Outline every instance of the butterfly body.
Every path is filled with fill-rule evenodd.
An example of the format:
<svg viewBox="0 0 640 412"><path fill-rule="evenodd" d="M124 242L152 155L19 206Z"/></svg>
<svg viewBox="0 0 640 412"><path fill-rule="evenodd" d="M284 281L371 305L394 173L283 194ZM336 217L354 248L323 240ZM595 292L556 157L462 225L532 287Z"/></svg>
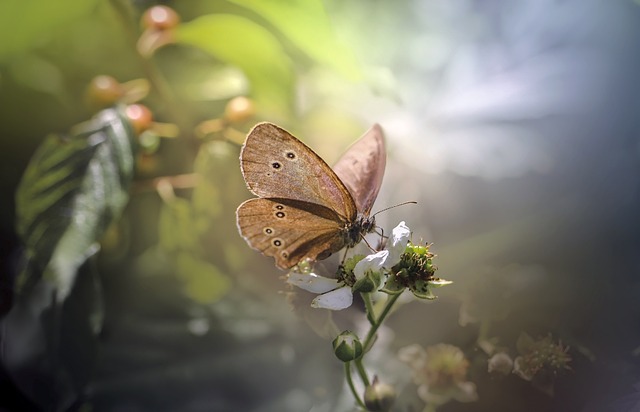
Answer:
<svg viewBox="0 0 640 412"><path fill-rule="evenodd" d="M283 269L290 268L304 259L320 260L345 247L353 247L361 240L363 235L374 230L376 221L369 214L380 187L386 158L382 131L377 125L368 131L338 162L333 170L309 148L286 131L270 123L260 123L251 130L241 151L240 160L242 173L249 190L259 197L244 202L237 209L237 223L240 232L250 246L268 256L274 257L277 266Z"/></svg>

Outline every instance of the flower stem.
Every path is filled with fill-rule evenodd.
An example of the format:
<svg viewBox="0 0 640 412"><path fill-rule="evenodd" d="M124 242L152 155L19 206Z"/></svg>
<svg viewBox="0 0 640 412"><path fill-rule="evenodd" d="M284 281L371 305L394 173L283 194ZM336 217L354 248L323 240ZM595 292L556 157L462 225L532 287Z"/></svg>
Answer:
<svg viewBox="0 0 640 412"><path fill-rule="evenodd" d="M364 350L362 355L353 361L362 380L365 387L370 386L370 382L363 364L363 358L365 353L369 350L373 343L377 331L386 317L390 312L391 308L398 298L400 294L390 295L385 305L377 320L373 315L373 308L370 295L369 293L363 293L362 296L366 306L368 318L372 325L367 335L363 345ZM345 373L348 384L358 404L366 410L366 408L357 393L351 376L350 366L351 362L345 362Z"/></svg>
<svg viewBox="0 0 640 412"><path fill-rule="evenodd" d="M364 302L365 306L366 314L367 318L371 325L374 325L376 322L373 305L371 297L371 293L361 293L361 296Z"/></svg>
<svg viewBox="0 0 640 412"><path fill-rule="evenodd" d="M349 387L355 399L359 406L366 410L366 406L365 406L356 389L352 378L351 371L351 362L345 362L344 364L345 376Z"/></svg>
<svg viewBox="0 0 640 412"><path fill-rule="evenodd" d="M362 362L362 356L354 361L359 374L362 380L365 387L369 386L370 384L366 371Z"/></svg>
<svg viewBox="0 0 640 412"><path fill-rule="evenodd" d="M399 298L400 294L389 295L386 303L376 322L373 323L371 328L368 333L363 344L364 354L368 351L372 345L377 332L377 331L390 311L395 302Z"/></svg>

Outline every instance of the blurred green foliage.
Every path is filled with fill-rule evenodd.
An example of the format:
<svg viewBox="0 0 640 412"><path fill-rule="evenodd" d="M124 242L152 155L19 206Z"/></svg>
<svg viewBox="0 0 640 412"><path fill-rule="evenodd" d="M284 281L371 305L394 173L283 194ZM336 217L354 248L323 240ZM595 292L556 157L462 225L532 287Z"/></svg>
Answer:
<svg viewBox="0 0 640 412"><path fill-rule="evenodd" d="M150 55L136 53L136 38L148 36L153 40L158 33L139 25L138 20L144 11L123 0L113 0L108 2L66 1L64 7L45 1L7 2L0 5L5 21L1 30L4 37L16 40L3 43L0 56L4 72L5 102L12 100L13 110L20 111L20 101L14 98L25 90L47 97L38 103L44 107L54 106L53 119L43 122L44 127L58 128L65 119L79 121L88 116L90 110L85 104L84 89L92 76L100 74L112 75L122 81L137 77L149 79L152 91L146 100L158 120L177 124L180 128L179 139L161 144L156 153L139 155L136 161L138 179L194 172L199 178L188 191L163 200L158 217L158 250L166 253L189 294L195 300L217 300L230 286L229 278L221 274L244 266L237 240L231 214L242 193L243 182L228 177L237 166L235 149L221 142L205 143L195 140L194 130L200 120L220 119L223 128L207 138L228 139L240 144L244 132L259 119L294 121L296 76L317 65L324 66L351 80L362 80L362 71L351 50L338 41L321 0L297 1L280 4L255 1L236 1L193 4L191 8L177 4L191 19L170 30L172 44L152 51ZM257 117L229 127L223 113L226 102L237 95L248 95L256 105ZM157 247L123 239L131 232L118 225L110 238L137 248ZM57 223L40 216L39 231L50 245L56 242L54 232L46 228ZM22 200L17 204L21 226L27 225L24 216L39 203ZM26 133L19 116L4 125L18 133ZM222 162L228 166L210 171L213 162ZM31 177L21 185L36 190ZM101 230L87 242L100 241ZM102 167L116 170L118 166L105 163ZM144 227L155 227L153 220L147 220ZM68 215L72 221L80 215L72 212ZM117 245L107 242L107 249L116 249ZM53 179L52 175L41 177L42 181ZM37 213L47 212L40 206ZM21 16L17 20L6 16Z"/></svg>
<svg viewBox="0 0 640 412"><path fill-rule="evenodd" d="M292 106L293 90L293 68L291 60L284 52L279 42L264 28L242 17L230 15L210 15L201 17L188 23L182 25L178 31L177 38L179 42L196 46L210 53L220 60L240 68L247 77L249 82L251 95L255 98L257 104L266 111L283 114L288 112Z"/></svg>
<svg viewBox="0 0 640 412"><path fill-rule="evenodd" d="M48 37L50 32L84 17L96 8L98 1L94 0L64 0L53 2L38 0L7 0L0 3L0 38L5 39L0 44L0 62L6 62L17 55L24 53L42 44L44 39Z"/></svg>
<svg viewBox="0 0 640 412"><path fill-rule="evenodd" d="M2 361L22 392L35 403L61 409L78 397L95 359L95 341L103 320L100 290L77 286L83 278L93 285L96 268L105 286L106 302L117 301L118 312L128 289L140 282L149 282L168 299L182 302L179 310L202 319L225 296L259 292L276 278L254 277L255 272L269 271L259 261L246 258L247 248L236 229L234 209L247 195L238 166L239 144L251 126L262 119L296 124L296 102L299 77L319 66L351 81L362 79L361 70L351 50L338 41L321 0L280 3L245 1L175 3L183 22L164 31L140 24L146 8L129 0L90 1L12 0L0 3L0 58L1 152L16 154L1 165L7 178L0 188L15 204L1 204L9 218L2 225L14 225L26 249L29 270L17 282L26 286L4 322L10 336ZM122 109L132 101L124 84L139 84L131 79L143 79L151 88L142 103L152 111L156 127L144 132L144 139L162 137L162 132L179 128L179 134L137 151L139 127ZM94 116L92 103L103 98L87 94L87 87L98 74L111 76L119 81L121 89L109 91L114 106ZM45 394L20 377L36 374L54 382ZM236 96L247 96L253 106L242 113L231 113L228 103ZM155 295L141 291L133 300L140 305L150 305L150 313L160 311ZM73 362L74 347L86 348L81 362ZM96 264L84 265L99 248L103 247ZM84 331L60 339L61 332L75 329ZM109 122L104 113L117 114L118 125ZM57 375L82 376L74 383ZM244 304L232 310L242 314ZM272 301L276 294L260 298ZM2 280L12 288L10 277ZM39 359L51 360L44 367ZM113 316L113 306L106 316Z"/></svg>

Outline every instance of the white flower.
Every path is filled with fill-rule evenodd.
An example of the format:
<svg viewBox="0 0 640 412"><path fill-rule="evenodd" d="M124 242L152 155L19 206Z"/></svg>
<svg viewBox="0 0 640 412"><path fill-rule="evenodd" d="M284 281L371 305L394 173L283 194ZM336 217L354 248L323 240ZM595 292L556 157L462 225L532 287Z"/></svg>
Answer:
<svg viewBox="0 0 640 412"><path fill-rule="evenodd" d="M370 271L377 272L383 269L385 261L389 258L389 250L383 250L376 253L369 255L365 257L356 264L353 271L357 281L365 277L366 273Z"/></svg>
<svg viewBox="0 0 640 412"><path fill-rule="evenodd" d="M327 278L316 274L312 272L308 273L301 273L291 271L287 276L286 282L293 285L310 292L320 294L312 301L311 306L315 308L321 308L333 310L341 310L351 306L353 299L351 288L347 286L339 287L339 282L335 279Z"/></svg>
<svg viewBox="0 0 640 412"><path fill-rule="evenodd" d="M315 308L322 308L332 310L340 310L350 307L353 301L353 294L350 286L341 286L336 279L327 278L306 270L299 272L293 271L288 274L286 282L305 290L320 295L312 301L311 306ZM410 234L409 229L403 220L392 232L392 236L386 249L367 256L357 263L353 270L357 281L363 278L369 272L378 272L390 268L399 262L400 258L406 247Z"/></svg>
<svg viewBox="0 0 640 412"><path fill-rule="evenodd" d="M320 276L312 272L310 273L300 273L291 271L287 277L287 282L300 288L313 293L320 294L328 292L337 288L339 283L336 279L332 279Z"/></svg>
<svg viewBox="0 0 640 412"><path fill-rule="evenodd" d="M350 307L353 301L353 295L350 287L345 286L323 294L317 297L311 302L311 306L315 308L321 308L333 310L341 310Z"/></svg>
<svg viewBox="0 0 640 412"><path fill-rule="evenodd" d="M393 230L390 242L387 246L389 253L388 261L385 265L385 268L390 268L399 262L401 256L405 250L411 234L410 229L406 225L404 221L401 221Z"/></svg>
<svg viewBox="0 0 640 412"><path fill-rule="evenodd" d="M357 280L363 278L367 271L379 271L384 268L389 269L398 263L406 248L411 232L403 220L392 230L392 235L386 249L384 250L367 256L357 263L354 269L354 274Z"/></svg>

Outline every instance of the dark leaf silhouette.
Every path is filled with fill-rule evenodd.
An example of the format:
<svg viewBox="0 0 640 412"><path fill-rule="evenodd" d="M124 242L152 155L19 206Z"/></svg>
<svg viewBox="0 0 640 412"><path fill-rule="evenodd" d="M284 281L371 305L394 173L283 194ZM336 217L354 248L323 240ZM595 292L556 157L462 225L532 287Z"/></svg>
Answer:
<svg viewBox="0 0 640 412"><path fill-rule="evenodd" d="M20 390L46 410L65 410L75 403L81 390L88 380L95 356L96 340L102 321L101 293L95 270L84 262L99 249L98 242L105 230L121 212L128 200L127 190L133 175L134 158L133 131L120 108L101 111L94 119L76 127L70 136L49 135L38 149L27 168L17 192L18 231L25 245L25 268L17 279L15 304L1 324L1 357L7 371Z"/></svg>

